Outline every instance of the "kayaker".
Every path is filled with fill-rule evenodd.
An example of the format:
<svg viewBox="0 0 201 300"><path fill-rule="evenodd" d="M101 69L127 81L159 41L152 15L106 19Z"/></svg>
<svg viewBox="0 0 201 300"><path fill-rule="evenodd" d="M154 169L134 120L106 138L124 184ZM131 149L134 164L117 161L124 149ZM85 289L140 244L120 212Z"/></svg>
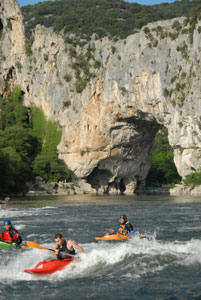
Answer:
<svg viewBox="0 0 201 300"><path fill-rule="evenodd" d="M75 255L76 253L74 248L78 249L80 252L84 252L84 249L80 246L71 240L64 240L63 236L59 233L57 235L56 233L54 237L55 243L52 248L53 252L53 254L57 256L57 259L63 260L61 259L69 258Z"/></svg>
<svg viewBox="0 0 201 300"><path fill-rule="evenodd" d="M10 243L15 246L17 246L21 244L22 243L22 239L20 235L17 230L13 227L10 220L9 219L5 219L3 225L4 223L4 230L0 236L0 239L2 239L6 242Z"/></svg>
<svg viewBox="0 0 201 300"><path fill-rule="evenodd" d="M134 230L132 224L127 220L127 216L126 215L122 215L121 214L119 222L120 221L118 228L119 229L114 230L110 230L110 234L118 233L122 235L132 234L130 235L134 234Z"/></svg>

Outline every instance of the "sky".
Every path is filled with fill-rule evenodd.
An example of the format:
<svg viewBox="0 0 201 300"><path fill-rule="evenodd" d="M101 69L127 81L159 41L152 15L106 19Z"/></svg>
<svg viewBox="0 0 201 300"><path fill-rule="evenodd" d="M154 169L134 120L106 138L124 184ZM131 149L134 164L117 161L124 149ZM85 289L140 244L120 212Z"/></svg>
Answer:
<svg viewBox="0 0 201 300"><path fill-rule="evenodd" d="M162 3L171 3L176 1L174 0L128 0L126 1L131 3L133 2L145 5L159 4ZM35 4L39 2L48 1L46 0L18 0L20 6L28 5L31 4Z"/></svg>

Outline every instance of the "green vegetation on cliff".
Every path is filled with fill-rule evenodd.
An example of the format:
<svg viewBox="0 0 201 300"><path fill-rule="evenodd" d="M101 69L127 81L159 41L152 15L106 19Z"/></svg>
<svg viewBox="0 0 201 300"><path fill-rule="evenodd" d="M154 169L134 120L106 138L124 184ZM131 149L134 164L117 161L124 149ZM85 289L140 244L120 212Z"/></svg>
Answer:
<svg viewBox="0 0 201 300"><path fill-rule="evenodd" d="M34 135L37 136L41 144L42 148L42 153L55 153L57 150L57 146L60 142L62 134L62 132L58 125L50 120L47 120L42 110L43 109L38 108L34 106L31 109L32 122L33 130Z"/></svg>
<svg viewBox="0 0 201 300"><path fill-rule="evenodd" d="M54 182L65 179L67 181L71 181L74 179L74 175L72 171L66 167L64 161L58 158L57 149L57 145L60 143L62 132L58 125L54 122L50 120L47 120L42 110L36 107L32 107L31 110L32 121L33 131L34 135L37 136L39 142L41 146L41 151L36 157L33 163L33 169L35 175L40 175L45 181Z"/></svg>
<svg viewBox="0 0 201 300"><path fill-rule="evenodd" d="M155 142L154 147L152 153L152 165L150 170L146 179L146 185L149 186L159 186L157 185L176 183L180 182L181 178L178 173L173 160L174 156L173 154L173 150L170 146L168 140L168 134L167 129L163 128L162 130L158 132L155 138Z"/></svg>
<svg viewBox="0 0 201 300"><path fill-rule="evenodd" d="M125 38L129 35L134 33L138 29L150 22L169 19L182 16L189 16L190 11L193 7L195 12L197 12L196 7L200 4L200 0L186 0L178 1L169 4L165 3L158 5L154 5L150 6L124 2L123 0L55 0L22 7L22 10L27 34L30 34L38 23L50 28L57 32L62 32L65 34L73 33L80 37L89 39L93 33L96 33L97 37L101 38L105 36L120 38Z"/></svg>
<svg viewBox="0 0 201 300"><path fill-rule="evenodd" d="M66 166L62 160L58 159L57 146L61 138L61 131L58 127L58 125L46 119L42 111L36 108L27 108L23 106L22 100L22 93L20 87L15 87L11 95L6 99L0 98L0 183L0 195L8 193L14 193L23 192L26 186L27 181L32 181L37 174L47 181L56 181L64 179L71 180L73 176L73 173Z"/></svg>
<svg viewBox="0 0 201 300"><path fill-rule="evenodd" d="M184 184L188 186L194 186L192 187L199 186L201 185L201 168L200 170L191 174L187 175L185 179L184 180Z"/></svg>

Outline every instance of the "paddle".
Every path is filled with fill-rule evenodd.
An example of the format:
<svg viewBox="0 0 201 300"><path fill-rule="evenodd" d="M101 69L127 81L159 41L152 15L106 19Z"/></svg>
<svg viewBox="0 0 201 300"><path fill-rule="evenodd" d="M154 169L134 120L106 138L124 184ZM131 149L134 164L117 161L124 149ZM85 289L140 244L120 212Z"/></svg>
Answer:
<svg viewBox="0 0 201 300"><path fill-rule="evenodd" d="M11 243L4 240L0 238L0 241L4 243L4 244L8 244L12 246L13 247L17 247L19 246L15 246ZM23 245L19 245L20 248L28 248L28 247Z"/></svg>
<svg viewBox="0 0 201 300"><path fill-rule="evenodd" d="M51 251L56 251L51 249L50 249L46 247L40 245L34 242L28 241L26 243L28 247L36 248L39 249L43 249Z"/></svg>
<svg viewBox="0 0 201 300"><path fill-rule="evenodd" d="M55 252L55 250L51 249L48 248L40 245L34 242L28 241L26 243L28 246L29 247L35 248L43 250L47 250ZM74 255L68 254L70 256L74 257Z"/></svg>
<svg viewBox="0 0 201 300"><path fill-rule="evenodd" d="M149 237L148 234L140 234L139 237L139 238L143 239L141 238L148 238Z"/></svg>

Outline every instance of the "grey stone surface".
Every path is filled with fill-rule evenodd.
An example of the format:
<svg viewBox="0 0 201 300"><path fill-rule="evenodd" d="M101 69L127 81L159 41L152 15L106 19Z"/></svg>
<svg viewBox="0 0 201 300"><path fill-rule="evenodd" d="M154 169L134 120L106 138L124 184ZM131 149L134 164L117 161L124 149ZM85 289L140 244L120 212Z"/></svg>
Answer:
<svg viewBox="0 0 201 300"><path fill-rule="evenodd" d="M54 33L40 25L36 27L32 49L32 55L28 56L25 50L25 38L21 12L15 0L2 0L0 8L0 19L4 27L0 45L0 94L4 95L15 85L20 85L24 93L24 101L27 106L33 104L42 108L47 118L54 120L60 124L63 132L61 142L58 147L59 155L76 174L79 178L83 179L99 192L119 193L123 191L128 194L132 194L138 186L143 184L149 170L151 162L151 152L155 135L162 125L168 129L169 144L174 148L174 160L179 174L183 177L201 168L201 102L200 98L201 82L201 50L201 35L198 29L201 25L201 21L197 24L191 45L188 34L181 31L176 39L172 39L168 34L177 32L172 26L176 19L148 24L151 35L145 34L144 28L137 33L115 43L106 38L91 41L91 47L94 47L94 59L102 62L99 68L94 67L94 60L89 61L90 72L95 74L81 93L77 93L75 88L76 82L75 70L72 65L77 60L70 55L72 45L65 43L61 35ZM75 48L77 55L86 53L87 49ZM184 18L177 19L183 27ZM156 29L162 27L163 36ZM64 80L66 75L71 76L69 81ZM65 106L65 101L70 101L70 106ZM10 21L12 25L12 30L8 25Z"/></svg>

